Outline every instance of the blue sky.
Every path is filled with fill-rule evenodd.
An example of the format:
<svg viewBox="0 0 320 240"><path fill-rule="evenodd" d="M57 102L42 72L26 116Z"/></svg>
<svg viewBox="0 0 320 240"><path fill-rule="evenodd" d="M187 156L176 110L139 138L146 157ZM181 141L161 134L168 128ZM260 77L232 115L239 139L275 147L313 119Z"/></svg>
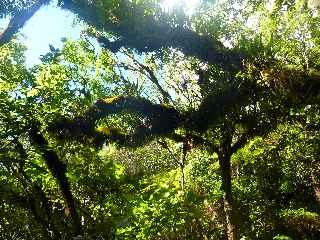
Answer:
<svg viewBox="0 0 320 240"><path fill-rule="evenodd" d="M49 50L49 44L53 45L54 47L58 48L62 46L61 38L66 37L66 38L77 39L80 37L81 28L78 24L74 24L74 15L71 13L54 7L55 3L42 7L26 24L20 32L23 36L22 35L22 40L26 45L28 49L26 53L26 62L29 67L40 62L39 56L48 52ZM0 22L0 27L4 28L8 22L8 19L2 19Z"/></svg>
<svg viewBox="0 0 320 240"><path fill-rule="evenodd" d="M26 38L25 41L28 48L26 55L27 59L27 65L29 66L40 62L39 57L42 54L46 54L49 50L49 44L50 44L57 48L62 46L61 38L65 37L75 39L79 38L81 29L78 25L73 24L74 20L74 16L71 12L64 11L59 8L56 8L51 4L40 9L27 23L24 27L21 32Z"/></svg>
<svg viewBox="0 0 320 240"><path fill-rule="evenodd" d="M56 49L62 46L61 38L66 38L77 39L80 37L81 27L79 23L75 25L74 21L75 17L71 12L65 11L60 8L56 8L57 0L53 0L51 4L43 7L29 20L20 32L22 35L22 42L26 45L28 49L26 53L26 62L27 66L31 66L40 62L39 57L49 51L49 44L53 45ZM164 0L162 6L169 10L181 0ZM201 1L199 0L183 0L191 11ZM5 28L8 22L8 19L0 19L0 29Z"/></svg>

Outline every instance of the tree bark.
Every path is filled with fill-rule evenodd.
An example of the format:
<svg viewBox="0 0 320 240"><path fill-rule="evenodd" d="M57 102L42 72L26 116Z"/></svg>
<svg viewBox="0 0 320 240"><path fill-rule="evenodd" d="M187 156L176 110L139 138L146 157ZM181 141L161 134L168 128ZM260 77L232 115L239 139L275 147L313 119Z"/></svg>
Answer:
<svg viewBox="0 0 320 240"><path fill-rule="evenodd" d="M111 32L117 36L119 40L113 41L101 35L96 36L99 43L104 47L116 53L122 47L128 47L136 49L139 52L151 52L156 51L162 48L173 48L178 49L186 55L195 57L202 61L217 65L226 70L231 70L237 72L243 68L242 60L246 58L246 53L237 49L228 49L220 42L208 36L201 35L194 31L183 26L179 26L173 27L171 22L158 21L152 16L145 16L145 11L129 1L122 1L121 8L125 11L131 12L134 7L137 11L133 16L127 15L123 19L122 12L117 9L101 9L100 4L94 4L94 1L80 0L76 1L68 0L62 0L60 5L63 9L67 9L76 14L80 18L100 31L107 31ZM116 23L107 16L104 18L98 16L105 16L106 12L114 14L118 21Z"/></svg>
<svg viewBox="0 0 320 240"><path fill-rule="evenodd" d="M236 240L237 238L237 234L234 214L233 203L231 184L231 171L230 162L231 154L220 153L218 159L219 157L219 162L222 179L222 185L221 189L223 192L223 199L224 211L226 220L225 225L227 237L228 240Z"/></svg>
<svg viewBox="0 0 320 240"><path fill-rule="evenodd" d="M319 175L319 169L315 167L316 170L313 170L311 174L311 178L313 186L315 199L320 203L320 185L317 180L317 178Z"/></svg>
<svg viewBox="0 0 320 240"><path fill-rule="evenodd" d="M40 132L37 126L32 126L30 133L30 139L32 143L38 147L41 152L44 159L49 169L58 182L61 191L65 199L68 209L70 212L71 217L73 221L74 235L77 236L82 234L82 229L80 219L75 206L75 201L70 188L70 184L66 175L66 168L65 163L61 162L57 154L52 150L50 148L47 141L44 136Z"/></svg>

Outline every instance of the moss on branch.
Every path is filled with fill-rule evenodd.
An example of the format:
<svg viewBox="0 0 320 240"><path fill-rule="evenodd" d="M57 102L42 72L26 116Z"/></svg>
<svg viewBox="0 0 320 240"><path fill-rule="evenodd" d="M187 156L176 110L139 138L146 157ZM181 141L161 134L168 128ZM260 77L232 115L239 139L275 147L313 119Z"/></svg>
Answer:
<svg viewBox="0 0 320 240"><path fill-rule="evenodd" d="M181 125L183 119L180 113L172 107L162 104L155 104L146 99L137 97L125 96L116 96L118 97L103 98L98 100L82 115L74 119L62 119L51 125L50 131L56 133L62 138L68 138L81 139L84 137L92 138L94 143L99 146L102 142L109 141L114 141L122 145L134 146L143 144L143 142L156 136L165 135L174 131L177 127ZM136 126L132 134L125 134L113 128L103 129L97 129L96 124L99 120L114 114L124 113L123 112L138 114L142 118L149 124Z"/></svg>
<svg viewBox="0 0 320 240"><path fill-rule="evenodd" d="M107 141L116 142L124 146L138 146L144 144L158 136L170 136L177 128L181 127L189 131L197 132L201 134L210 128L224 120L226 116L238 112L240 108L249 104L254 104L258 101L266 101L267 105L274 106L272 109L265 109L267 115L273 116L276 114L269 112L276 107L277 118L285 117L288 113L282 110L282 106L286 106L286 110L292 106L314 104L319 98L319 77L309 76L304 77L302 76L291 81L281 81L288 84L278 88L271 86L264 86L253 81L249 81L239 87L231 83L215 93L204 98L198 109L185 113L181 113L173 107L165 104L155 104L146 99L140 97L126 96L118 96L99 99L85 112L79 117L72 119L63 119L54 123L51 127L51 132L55 132L62 138L71 138L80 140L91 138L94 144L98 146ZM138 115L141 119L145 120L145 124L134 126L134 130L130 133L126 133L110 128L104 132L96 129L97 121L113 115L122 113L132 113ZM274 94L280 96L273 104Z"/></svg>
<svg viewBox="0 0 320 240"><path fill-rule="evenodd" d="M106 37L99 34L95 36L102 46L116 52L122 47L126 47L133 48L140 52L151 52L170 47L178 49L188 56L192 56L211 64L215 64L226 70L239 71L242 67L242 60L245 58L246 54L238 49L229 49L223 46L221 42L207 36L203 36L192 30L182 26L174 26L168 21L157 19L153 16L145 15L143 10L129 1L123 1L120 6L113 9L105 9L98 3L94 3L84 0L71 1L73 0L64 0L61 4L62 8L67 9L75 13L83 20L94 27L99 31L103 32L108 31L112 33L119 38L115 41L111 41ZM133 14L132 9L136 9ZM109 15L104 14L108 11ZM117 21L113 20L117 17Z"/></svg>

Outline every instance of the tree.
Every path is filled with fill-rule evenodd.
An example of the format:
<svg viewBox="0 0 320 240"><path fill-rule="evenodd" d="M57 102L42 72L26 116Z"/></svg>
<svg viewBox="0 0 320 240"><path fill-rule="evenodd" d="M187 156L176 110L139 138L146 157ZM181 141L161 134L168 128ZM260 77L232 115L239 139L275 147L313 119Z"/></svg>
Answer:
<svg viewBox="0 0 320 240"><path fill-rule="evenodd" d="M319 100L319 49L317 45L319 35L318 28L319 20L307 7L304 1L294 3L278 2L269 10L263 2L250 2L239 10L237 1L226 3L205 1L194 19L181 11L172 15L161 12L159 4L146 1L101 1L65 0L58 3L61 8L70 10L89 25L86 34L97 39L101 46L115 53L124 48L132 49L138 53L163 60L167 55L171 61L168 49L175 49L183 54L185 61L189 63L192 73L198 74L196 83L185 83L199 87L200 103L196 106L180 106L157 79L157 75L151 67L138 61L134 63L140 73L144 73L152 82L167 104L163 104L138 95L128 95L112 97L97 96L96 102L85 110L69 113L61 119L50 119L49 131L60 139L88 139L98 146L105 142L116 142L120 145L130 147L140 146L158 137L166 137L179 142L191 137L196 145L201 145L218 154L221 172L226 220L226 231L229 239L236 239L237 232L235 226L231 182L230 160L233 154L255 136L263 136L273 129L280 122L295 118L291 111L310 105L316 106ZM23 6L17 15L15 7L3 10L3 14L13 13L12 21L0 37L0 43L6 43L45 1L36 1L34 4ZM98 124L111 115L130 112L139 119L130 123L131 130L124 131L111 127L96 128ZM258 26L248 27L250 20L259 22ZM186 87L181 85L180 92L187 92ZM231 43L231 47L223 46L227 42ZM221 13L216 9L222 9Z"/></svg>
<svg viewBox="0 0 320 240"><path fill-rule="evenodd" d="M81 176L76 173L72 183L69 176L67 155L74 155L70 142L60 143L60 148L46 130L47 122L54 121L60 118L64 111L70 114L77 113L89 105L91 96L95 98L101 94L106 94L107 89L99 90L99 84L109 80L109 72L103 71L103 67L95 64L100 61L107 60L108 56L103 53L98 57L90 49L90 44L83 40L78 42L67 41L59 54L59 59L54 51L43 57L44 63L29 70L24 66L24 47L20 44L11 42L1 47L1 59L2 77L7 80L1 82L1 144L1 173L2 179L1 198L5 205L3 212L5 216L9 213L8 208L16 204L17 210L17 216L11 215L12 219L4 221L4 226L11 222L19 231L0 236L9 239L14 237L13 233L23 237L23 229L31 240L35 234L41 239L67 239L84 233L79 212L77 207L81 198L73 196L74 186ZM106 186L105 192L115 191L117 183L115 172L116 166L110 161L103 164L97 164L99 157L97 151L89 151L85 145L78 145L76 158L81 159L86 158L91 160L91 165L98 165L103 168L112 187ZM90 78L93 65L99 73L95 78ZM90 214L81 213L82 218L86 217L86 221L93 221ZM74 79L83 79L84 84L74 85ZM14 223L17 217L21 217L21 226ZM110 228L100 233L105 236L111 232ZM81 153L86 151L92 153L89 157ZM88 190L84 189L83 197L87 196ZM90 174L96 174L89 171L87 178L91 179ZM63 146L67 147L64 155L62 150ZM40 225L40 232L36 224ZM29 223L23 226L24 222ZM73 49L77 49L77 54ZM91 206L82 209L90 208Z"/></svg>

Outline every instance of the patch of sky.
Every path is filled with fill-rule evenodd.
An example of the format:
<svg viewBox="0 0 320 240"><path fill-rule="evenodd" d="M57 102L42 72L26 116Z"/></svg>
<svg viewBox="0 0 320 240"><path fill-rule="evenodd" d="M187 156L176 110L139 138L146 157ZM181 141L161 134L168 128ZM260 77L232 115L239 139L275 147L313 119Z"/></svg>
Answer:
<svg viewBox="0 0 320 240"><path fill-rule="evenodd" d="M74 39L78 39L80 36L82 28L80 24L74 21L75 17L71 12L64 11L56 7L58 1L54 1L48 5L43 7L38 11L35 14L25 25L20 32L20 37L21 41L25 44L27 48L26 55L26 63L28 67L30 67L41 62L39 58L40 56L45 54L50 51L49 44L56 48L60 48L63 44L61 40L63 38ZM0 28L3 29L6 27L9 22L9 18L0 19Z"/></svg>
<svg viewBox="0 0 320 240"><path fill-rule="evenodd" d="M51 51L50 50L50 45L57 49L61 49L63 45L62 39L71 39L75 40L81 38L81 33L84 27L81 23L75 21L75 15L69 11L65 11L57 7L57 0L50 2L50 4L43 7L38 11L34 15L19 32L19 40L25 44L27 48L26 55L26 64L28 68L41 63L40 57ZM132 83L141 77L138 72L130 74L125 70L122 75ZM195 0L189 1L185 0L181 0L180 4L185 4L188 9L194 9L196 5L202 1L200 0ZM165 0L163 3L163 7L167 9L172 9L176 5L180 3L178 0L172 1ZM9 18L2 18L0 21L0 31L6 28L10 20ZM135 53L134 56L140 63L144 63L145 55L143 54L139 54ZM101 49L97 41L92 39L93 46L95 47L95 51L99 51ZM125 61L126 57L120 53L116 53L118 60ZM159 81L162 85L165 81L159 76L163 74L158 74ZM14 92L12 97L22 97L16 95L17 91ZM76 88L78 84L72 83L71 85ZM115 72L120 74L119 70Z"/></svg>
<svg viewBox="0 0 320 240"><path fill-rule="evenodd" d="M21 32L25 39L26 45L27 45L26 60L27 65L30 66L40 63L39 55L43 55L50 51L49 44L57 48L61 48L63 44L61 40L62 38L75 39L79 39L82 29L80 25L74 22L74 16L71 12L63 11L59 8L55 7L56 3L52 3L51 5L45 6L36 13L27 23L24 27Z"/></svg>
<svg viewBox="0 0 320 240"><path fill-rule="evenodd" d="M175 8L183 7L187 15L192 15L196 9L198 7L199 7L202 1L203 0L163 0L160 5L161 5L162 10L166 12L170 12L175 11Z"/></svg>

